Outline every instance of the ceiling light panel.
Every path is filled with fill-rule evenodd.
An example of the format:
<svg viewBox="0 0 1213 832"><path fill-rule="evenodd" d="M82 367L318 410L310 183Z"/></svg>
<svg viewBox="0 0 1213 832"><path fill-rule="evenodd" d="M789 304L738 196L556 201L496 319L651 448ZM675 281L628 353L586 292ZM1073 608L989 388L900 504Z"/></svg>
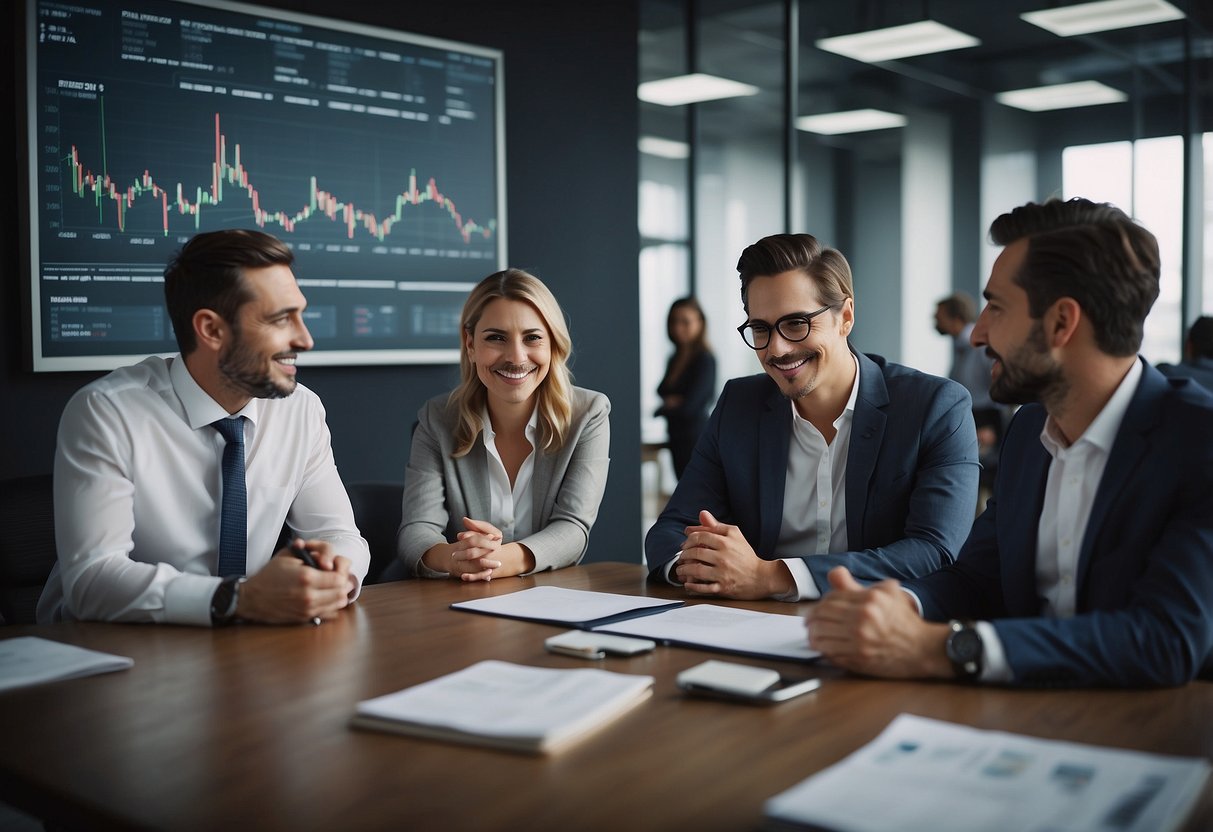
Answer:
<svg viewBox="0 0 1213 832"><path fill-rule="evenodd" d="M653 136L640 136L638 142L638 150L647 155L670 159L685 159L690 157L690 147L686 142L676 141Z"/></svg>
<svg viewBox="0 0 1213 832"><path fill-rule="evenodd" d="M915 23L817 40L815 45L820 49L867 63L874 63L976 46L980 44L979 39L931 20L926 20Z"/></svg>
<svg viewBox="0 0 1213 832"><path fill-rule="evenodd" d="M667 106L677 106L707 101L754 95L760 91L758 87L724 78L701 73L696 73L641 83L638 88L638 98L645 102Z"/></svg>
<svg viewBox="0 0 1213 832"><path fill-rule="evenodd" d="M1078 82L1002 92L995 95L997 101L1005 105L1033 112L1061 109L1067 109L1113 103L1125 102L1128 97L1124 92L1095 81Z"/></svg>
<svg viewBox="0 0 1213 832"><path fill-rule="evenodd" d="M1181 19L1185 17L1183 12L1164 0L1098 0L1100 1L1024 13L1020 15L1023 20L1063 37L1073 36Z"/></svg>
<svg viewBox="0 0 1213 832"><path fill-rule="evenodd" d="M906 125L908 119L903 115L869 108L857 110L812 115L799 117L796 121L797 128L803 131L826 135L833 135L901 127Z"/></svg>

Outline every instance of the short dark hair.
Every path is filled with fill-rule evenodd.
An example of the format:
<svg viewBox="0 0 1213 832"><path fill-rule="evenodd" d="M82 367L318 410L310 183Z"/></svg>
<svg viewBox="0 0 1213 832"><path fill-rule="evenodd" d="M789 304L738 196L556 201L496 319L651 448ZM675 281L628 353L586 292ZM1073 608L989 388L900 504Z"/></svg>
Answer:
<svg viewBox="0 0 1213 832"><path fill-rule="evenodd" d="M958 291L938 301L937 305L947 315L951 318L958 319L967 324L973 322L976 318L975 300L966 292Z"/></svg>
<svg viewBox="0 0 1213 832"><path fill-rule="evenodd" d="M229 229L199 234L190 239L170 261L164 273L165 300L180 352L184 355L192 353L197 346L192 317L201 309L213 310L229 323L235 326L239 308L251 299L251 294L243 281L244 269L293 264L294 254L287 245L270 234L254 230Z"/></svg>
<svg viewBox="0 0 1213 832"><path fill-rule="evenodd" d="M1073 298L1092 321L1097 347L1110 356L1136 355L1142 342L1144 321L1158 295L1160 264L1158 245L1154 235L1136 223L1118 207L1081 198L1026 204L996 218L989 229L993 243L1006 246L1020 239L1028 239L1027 253L1014 282L1027 292L1031 317L1039 319L1058 298Z"/></svg>
<svg viewBox="0 0 1213 832"><path fill-rule="evenodd" d="M823 304L832 306L854 297L851 269L844 256L837 250L825 247L812 235L800 233L796 234L778 234L765 237L744 249L737 264L741 285L741 293L744 307L748 312L748 287L755 277L776 275L799 269L815 283Z"/></svg>
<svg viewBox="0 0 1213 832"><path fill-rule="evenodd" d="M1213 358L1213 317L1203 316L1195 321L1189 330L1187 341L1193 357L1208 358Z"/></svg>

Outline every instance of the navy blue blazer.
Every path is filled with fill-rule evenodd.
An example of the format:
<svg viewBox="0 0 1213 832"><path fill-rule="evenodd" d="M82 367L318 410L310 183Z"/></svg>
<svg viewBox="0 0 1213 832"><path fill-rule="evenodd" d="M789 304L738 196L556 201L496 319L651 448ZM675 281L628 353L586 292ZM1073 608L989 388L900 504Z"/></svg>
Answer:
<svg viewBox="0 0 1213 832"><path fill-rule="evenodd" d="M976 507L978 478L977 443L969 393L958 383L886 362L882 357L859 354L860 380L852 423L845 484L848 552L806 556L804 560L819 588L828 590L827 572L835 566L844 565L859 579L909 578L929 573L952 562L971 527ZM728 381L689 464L667 506L646 537L645 548L653 579L660 579L666 563L678 555L688 526L698 524L698 513L706 508L720 521L738 526L759 557L773 559L782 522L787 464L792 428L791 404L766 374Z"/></svg>
<svg viewBox="0 0 1213 832"><path fill-rule="evenodd" d="M1078 559L1076 616L1062 619L1042 617L1035 575L1038 519L1041 512L1050 457L1038 439L1047 415L1039 404L1021 407L1006 434L994 494L953 566L907 585L920 598L927 619L967 618L993 621L1017 684L1041 686L1136 686L1179 685L1196 677L1213 678L1213 396L1186 378L1169 380L1148 364L1124 418L1097 490Z"/></svg>

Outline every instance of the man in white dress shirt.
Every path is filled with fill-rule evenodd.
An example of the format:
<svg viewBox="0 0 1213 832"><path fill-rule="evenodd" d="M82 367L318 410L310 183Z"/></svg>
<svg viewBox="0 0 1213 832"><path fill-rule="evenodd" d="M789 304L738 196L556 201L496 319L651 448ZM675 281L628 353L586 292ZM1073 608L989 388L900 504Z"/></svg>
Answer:
<svg viewBox="0 0 1213 832"><path fill-rule="evenodd" d="M165 271L165 298L181 353L168 359L154 357L115 371L81 389L66 406L59 426L54 473L55 517L58 559L38 605L39 623L73 619L215 625L234 622L299 623L332 619L357 596L369 565L369 548L356 529L350 503L334 463L324 411L317 395L296 383L296 355L314 346L302 317L306 302L291 271L292 251L278 239L258 231L229 230L199 234L183 247ZM294 548L276 549L285 523L296 537Z"/></svg>

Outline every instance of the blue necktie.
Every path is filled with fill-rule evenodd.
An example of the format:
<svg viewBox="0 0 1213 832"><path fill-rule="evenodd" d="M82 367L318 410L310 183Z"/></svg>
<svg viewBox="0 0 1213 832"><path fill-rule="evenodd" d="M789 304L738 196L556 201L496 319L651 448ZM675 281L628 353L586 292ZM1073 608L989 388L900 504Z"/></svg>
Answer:
<svg viewBox="0 0 1213 832"><path fill-rule="evenodd" d="M217 420L212 425L226 440L222 461L222 494L218 568L218 576L243 575L246 570L247 520L247 504L245 474L244 432L243 428L244 416Z"/></svg>

